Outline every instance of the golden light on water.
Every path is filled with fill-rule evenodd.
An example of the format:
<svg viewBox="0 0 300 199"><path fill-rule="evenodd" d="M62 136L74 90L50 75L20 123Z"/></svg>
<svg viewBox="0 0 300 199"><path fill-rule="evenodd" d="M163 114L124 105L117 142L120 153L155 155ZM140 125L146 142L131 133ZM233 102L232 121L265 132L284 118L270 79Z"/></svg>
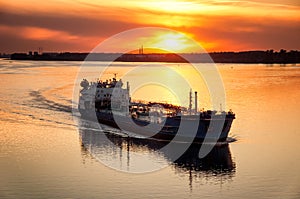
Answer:
<svg viewBox="0 0 300 199"><path fill-rule="evenodd" d="M131 96L134 101L146 101L147 99L147 102L160 102L172 104L176 105L180 105L180 100L179 102L178 96L169 89L163 86L156 84L150 84L140 87L133 91Z"/></svg>
<svg viewBox="0 0 300 199"><path fill-rule="evenodd" d="M130 68L120 67L117 61L113 67L106 68L101 75L100 79L104 81L113 77L114 74L117 74L117 79L122 79L125 89L126 85L126 81L130 83L130 93L132 101L153 102L169 103L185 107L189 107L189 93L191 88L192 90L193 105L194 103L194 92L198 91L198 106L199 110L203 108L206 109L212 109L213 106L208 86L203 76L209 75L210 71L203 70L201 74L195 67L189 63L152 63L148 64L136 63L135 66ZM196 66L198 67L205 66L201 64Z"/></svg>

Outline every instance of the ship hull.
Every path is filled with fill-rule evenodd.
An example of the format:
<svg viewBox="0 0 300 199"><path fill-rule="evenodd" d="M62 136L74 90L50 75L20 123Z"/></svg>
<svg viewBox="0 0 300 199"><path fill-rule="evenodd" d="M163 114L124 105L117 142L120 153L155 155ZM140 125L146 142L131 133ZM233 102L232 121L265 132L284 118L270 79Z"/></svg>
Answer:
<svg viewBox="0 0 300 199"><path fill-rule="evenodd" d="M223 125L221 133L215 133L209 128L212 121L211 117L204 116L200 115L186 116L175 116L166 118L164 123L154 135L150 128L148 130L147 127L151 122L136 118L130 118L126 116L114 115L110 112L95 112L91 114L92 111L79 110L82 118L88 120L96 116L99 123L115 128L120 129L127 132L128 136L133 137L145 137L153 139L168 140L173 140L176 136L176 140L181 141L203 142L204 140L209 141L226 141L234 118L234 116L229 116L227 115L221 119L216 118L215 120L219 122ZM135 128L129 120L129 119L133 121L137 126L144 127L142 131ZM197 122L197 129L189 127L195 126L195 119ZM180 128L180 124L185 124L185 129Z"/></svg>

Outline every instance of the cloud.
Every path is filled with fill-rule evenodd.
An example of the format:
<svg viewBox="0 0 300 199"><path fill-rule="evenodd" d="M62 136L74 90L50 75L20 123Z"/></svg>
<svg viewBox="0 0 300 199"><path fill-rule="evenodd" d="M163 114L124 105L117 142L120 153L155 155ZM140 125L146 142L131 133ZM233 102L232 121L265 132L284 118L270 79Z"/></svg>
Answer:
<svg viewBox="0 0 300 199"><path fill-rule="evenodd" d="M214 17L207 20L207 24L191 27L182 28L184 32L189 32L193 33L195 39L200 42L207 42L211 41L215 44L208 50L222 50L226 49L231 50L239 50L262 49L271 49L269 48L279 49L283 48L290 49L299 49L300 43L299 39L300 31L299 22L276 19L277 20L254 20L248 17L239 17L233 16L222 19Z"/></svg>
<svg viewBox="0 0 300 199"><path fill-rule="evenodd" d="M68 15L63 15L59 14L55 15L47 15L40 13L26 13L28 14L20 13L2 13L1 18L0 25L13 26L35 27L44 28L48 29L61 31L80 36L109 36L117 33L121 31L126 29L135 27L136 24L129 22L123 22L119 20L114 19L100 18L98 19L88 18L81 15L76 16Z"/></svg>
<svg viewBox="0 0 300 199"><path fill-rule="evenodd" d="M22 52L26 52L30 50L37 50L37 48L42 47L46 51L86 51L93 48L97 43L97 41L105 39L104 37L86 37L82 38L75 35L72 35L66 32L36 27L16 26L12 26L14 27L0 25L0 35L1 41L0 52L15 52L17 51Z"/></svg>
<svg viewBox="0 0 300 199"><path fill-rule="evenodd" d="M0 52L7 52L20 51L24 49L29 49L36 45L43 46L48 49L54 50L71 51L88 51L94 47L100 42L113 35L132 28L152 26L169 28L181 31L191 36L202 44L208 51L231 50L239 50L279 48L294 49L299 49L299 42L298 35L300 35L299 18L299 14L295 14L300 9L295 4L287 5L278 0L273 3L252 1L191 1L186 4L179 4L172 9L168 10L154 9L156 7L147 7L139 1L132 1L116 6L117 2L112 5L102 1L97 1L93 4L77 1L76 6L71 7L71 11L67 12L66 6L73 4L69 1L64 2L56 11L54 6L50 7L48 12L46 8L37 8L32 5L23 10L16 7L10 9L7 6L0 14ZM191 12L181 9L181 5L189 8ZM205 5L204 9L200 9L201 5ZM35 8L31 12L29 7ZM14 44L18 41L19 45ZM11 40L11 43L6 41Z"/></svg>
<svg viewBox="0 0 300 199"><path fill-rule="evenodd" d="M38 13L17 13L1 12L0 29L0 52L9 52L20 51L31 48L39 41L39 46L51 46L51 50L74 51L80 48L80 51L89 51L104 39L118 33L138 26L137 24L129 22L124 22L113 19L107 19L101 18L97 19L89 18L82 16L61 15L57 14L57 15ZM8 38L13 42L18 40L22 45L14 45L16 50L9 50L13 44L6 42ZM27 47L21 46L23 45L27 45Z"/></svg>

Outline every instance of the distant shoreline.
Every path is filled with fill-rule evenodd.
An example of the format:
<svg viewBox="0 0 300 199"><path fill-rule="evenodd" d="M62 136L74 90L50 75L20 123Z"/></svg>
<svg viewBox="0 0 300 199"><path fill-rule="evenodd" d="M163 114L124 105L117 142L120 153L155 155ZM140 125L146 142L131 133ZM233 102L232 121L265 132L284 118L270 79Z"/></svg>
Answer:
<svg viewBox="0 0 300 199"><path fill-rule="evenodd" d="M9 58L12 60L22 60L45 61L110 61L133 62L161 62L184 63L212 63L210 62L219 63L253 63L276 64L287 64L300 63L300 51L294 50L288 52L284 50L280 50L279 52L275 52L272 50L268 50L266 51L253 51L231 52L214 52L206 54L204 53L184 53L180 54L168 53L135 54L109 53L73 53L69 52L57 53L56 52L46 53L39 54L38 52L20 53L15 53L8 56L2 58Z"/></svg>

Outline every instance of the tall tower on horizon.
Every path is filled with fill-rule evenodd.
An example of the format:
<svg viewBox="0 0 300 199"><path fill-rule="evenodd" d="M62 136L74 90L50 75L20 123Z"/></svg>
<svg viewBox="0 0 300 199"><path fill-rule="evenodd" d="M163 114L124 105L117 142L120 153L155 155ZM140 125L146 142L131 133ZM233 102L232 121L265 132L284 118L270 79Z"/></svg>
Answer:
<svg viewBox="0 0 300 199"><path fill-rule="evenodd" d="M139 54L144 54L143 48L143 44L139 49Z"/></svg>

